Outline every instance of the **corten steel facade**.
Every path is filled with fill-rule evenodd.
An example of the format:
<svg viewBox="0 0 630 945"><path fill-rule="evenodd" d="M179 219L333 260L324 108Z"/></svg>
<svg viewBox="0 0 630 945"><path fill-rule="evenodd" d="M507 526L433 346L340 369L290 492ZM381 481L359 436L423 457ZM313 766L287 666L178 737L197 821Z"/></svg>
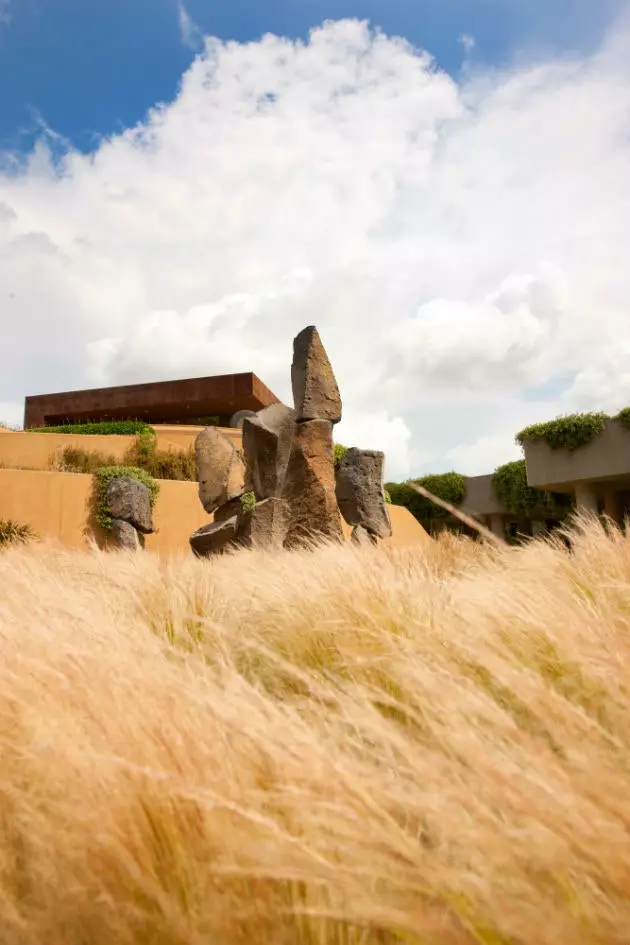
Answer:
<svg viewBox="0 0 630 945"><path fill-rule="evenodd" d="M150 423L166 423L175 424L209 416L218 416L223 424L227 426L233 414L242 409L257 411L279 400L253 372L200 378L31 396L25 399L24 429L80 422L110 420L143 420Z"/></svg>

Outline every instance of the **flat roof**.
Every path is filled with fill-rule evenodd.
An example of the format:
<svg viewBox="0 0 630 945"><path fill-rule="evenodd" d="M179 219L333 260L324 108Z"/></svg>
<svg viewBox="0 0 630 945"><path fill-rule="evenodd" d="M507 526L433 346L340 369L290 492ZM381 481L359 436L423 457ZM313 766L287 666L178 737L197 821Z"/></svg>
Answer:
<svg viewBox="0 0 630 945"><path fill-rule="evenodd" d="M134 419L157 423L168 423L208 416L229 417L239 410L246 409L257 411L279 400L254 373L244 373L138 384L29 396L25 398L24 428L28 429L65 423L123 419Z"/></svg>

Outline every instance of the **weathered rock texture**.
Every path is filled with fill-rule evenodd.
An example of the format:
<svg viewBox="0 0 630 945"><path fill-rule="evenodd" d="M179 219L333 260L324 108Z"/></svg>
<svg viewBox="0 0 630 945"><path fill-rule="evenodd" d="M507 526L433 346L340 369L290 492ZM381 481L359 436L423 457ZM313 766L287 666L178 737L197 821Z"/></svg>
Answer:
<svg viewBox="0 0 630 945"><path fill-rule="evenodd" d="M338 386L331 365L316 328L311 325L298 334L294 340L294 350L291 376L296 418L298 422L314 420L327 420L334 424L341 420L342 406Z"/></svg>
<svg viewBox="0 0 630 945"><path fill-rule="evenodd" d="M246 469L246 491L253 490L258 501L281 495L295 432L295 410L278 402L266 408L253 417L245 419L243 427L243 447Z"/></svg>
<svg viewBox="0 0 630 945"><path fill-rule="evenodd" d="M198 467L200 500L206 512L213 513L218 507L244 494L245 467L241 454L227 437L215 428L209 427L200 432L195 441L195 449Z"/></svg>
<svg viewBox="0 0 630 945"><path fill-rule="evenodd" d="M362 527L378 538L390 537L392 530L383 492L383 477L384 453L378 451L349 448L343 454L336 475L336 498L343 517L349 525Z"/></svg>
<svg viewBox="0 0 630 945"><path fill-rule="evenodd" d="M237 516L233 517L221 522L213 522L195 531L190 538L190 544L193 551L198 557L205 557L223 552L227 547L232 547L237 535Z"/></svg>
<svg viewBox="0 0 630 945"><path fill-rule="evenodd" d="M134 552L140 550L141 546L140 537L138 532L132 524L120 519L113 519L111 531L113 542L121 549Z"/></svg>
<svg viewBox="0 0 630 945"><path fill-rule="evenodd" d="M241 497L229 501L215 510L213 518L213 523L220 523L239 515L242 509Z"/></svg>
<svg viewBox="0 0 630 945"><path fill-rule="evenodd" d="M150 496L147 486L132 477L122 476L111 480L107 489L107 499L108 509L112 519L117 519L128 523L143 534L151 534L153 530Z"/></svg>
<svg viewBox="0 0 630 945"><path fill-rule="evenodd" d="M239 542L245 546L259 548L282 548L287 532L289 517L289 508L287 503L278 497L271 497L263 500L255 505L251 510L242 512L239 517L237 529Z"/></svg>
<svg viewBox="0 0 630 945"><path fill-rule="evenodd" d="M288 503L289 515L285 546L290 547L315 541L343 539L341 519L335 496L335 481L333 451L332 426L331 421L321 419L297 424L294 441L287 469L282 496Z"/></svg>
<svg viewBox="0 0 630 945"><path fill-rule="evenodd" d="M374 534L370 533L367 529L360 525L353 527L351 535L351 541L355 544L362 547L372 547L379 541Z"/></svg>

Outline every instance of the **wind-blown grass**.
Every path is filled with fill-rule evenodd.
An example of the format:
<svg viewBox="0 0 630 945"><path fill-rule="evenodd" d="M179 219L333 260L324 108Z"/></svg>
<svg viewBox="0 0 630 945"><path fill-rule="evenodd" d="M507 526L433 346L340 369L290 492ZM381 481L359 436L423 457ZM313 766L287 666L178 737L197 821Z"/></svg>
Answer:
<svg viewBox="0 0 630 945"><path fill-rule="evenodd" d="M413 550L335 548L273 556L249 550L211 562L114 553L72 554L42 545L6 551L0 558L0 942L4 945L131 945L427 943L434 945L619 945L628 941L630 882L630 539L592 524L573 535L573 550L534 541L519 549L491 547L450 536Z"/></svg>

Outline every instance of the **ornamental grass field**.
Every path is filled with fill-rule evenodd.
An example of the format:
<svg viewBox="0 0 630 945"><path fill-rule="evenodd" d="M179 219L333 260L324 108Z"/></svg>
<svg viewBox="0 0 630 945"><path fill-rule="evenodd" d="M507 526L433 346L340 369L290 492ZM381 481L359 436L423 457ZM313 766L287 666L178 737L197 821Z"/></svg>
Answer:
<svg viewBox="0 0 630 945"><path fill-rule="evenodd" d="M629 945L630 935L630 538L584 522L572 538L572 548L537 541L515 550L449 537L410 550L331 548L274 555L245 551L210 562L117 553L70 553L39 543L0 552L0 944L5 945L355 945L410 943L434 945Z"/></svg>

